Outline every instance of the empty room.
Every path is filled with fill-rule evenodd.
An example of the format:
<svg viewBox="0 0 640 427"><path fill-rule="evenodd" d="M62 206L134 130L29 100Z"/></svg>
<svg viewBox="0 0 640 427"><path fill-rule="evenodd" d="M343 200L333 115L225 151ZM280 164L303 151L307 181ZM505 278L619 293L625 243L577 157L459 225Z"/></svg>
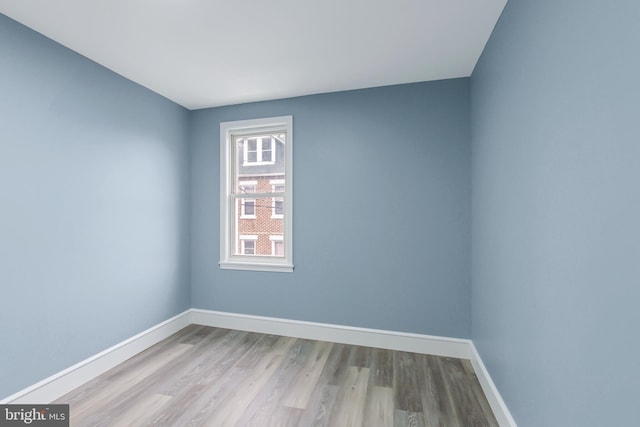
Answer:
<svg viewBox="0 0 640 427"><path fill-rule="evenodd" d="M0 425L143 426L623 426L640 426L640 365L637 361L640 286L640 1L496 0L307 1L119 0L98 3L78 0L0 0Z"/></svg>

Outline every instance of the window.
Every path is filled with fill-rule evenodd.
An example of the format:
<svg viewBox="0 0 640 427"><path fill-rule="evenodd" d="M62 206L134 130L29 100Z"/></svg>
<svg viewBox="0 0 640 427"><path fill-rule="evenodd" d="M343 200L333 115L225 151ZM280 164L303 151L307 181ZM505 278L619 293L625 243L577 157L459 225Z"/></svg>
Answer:
<svg viewBox="0 0 640 427"><path fill-rule="evenodd" d="M255 199L241 198L243 199L238 199L240 206L240 218L256 218L256 210ZM255 193L256 189L257 181L239 181L239 192L242 194L248 194Z"/></svg>
<svg viewBox="0 0 640 427"><path fill-rule="evenodd" d="M273 135L262 135L256 136L238 139L240 143L243 147L243 165L258 165L273 164L275 161L275 139Z"/></svg>
<svg viewBox="0 0 640 427"><path fill-rule="evenodd" d="M276 256L280 256L284 255L284 251L283 236L277 235L273 236L270 236L271 244L271 249L272 255Z"/></svg>
<svg viewBox="0 0 640 427"><path fill-rule="evenodd" d="M256 247L257 235L241 235L240 240L241 254L246 255L256 255Z"/></svg>
<svg viewBox="0 0 640 427"><path fill-rule="evenodd" d="M273 197L272 200L272 218L283 218L284 212L284 200L279 197ZM284 180L270 180L271 188L272 193L283 193L285 190Z"/></svg>
<svg viewBox="0 0 640 427"><path fill-rule="evenodd" d="M220 268L265 271L293 271L292 222L292 116L220 123L221 161L221 233Z"/></svg>

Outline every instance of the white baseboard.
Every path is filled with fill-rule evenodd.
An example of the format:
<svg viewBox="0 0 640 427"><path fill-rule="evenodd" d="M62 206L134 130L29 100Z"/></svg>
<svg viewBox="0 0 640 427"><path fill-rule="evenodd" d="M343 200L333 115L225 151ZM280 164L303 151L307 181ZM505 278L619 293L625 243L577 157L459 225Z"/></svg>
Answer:
<svg viewBox="0 0 640 427"><path fill-rule="evenodd" d="M411 352L431 354L441 356L470 359L472 355L470 344L470 340L373 329L303 321L239 314L197 309L191 309L191 323L209 326L309 339Z"/></svg>
<svg viewBox="0 0 640 427"><path fill-rule="evenodd" d="M473 342L470 343L472 355L470 359L477 377L483 390L500 426L517 427L517 425L501 396L498 390L488 372Z"/></svg>
<svg viewBox="0 0 640 427"><path fill-rule="evenodd" d="M188 310L148 329L97 354L51 376L31 386L1 400L0 404L21 404L48 403L55 400L74 389L166 338L190 324L190 311Z"/></svg>
<svg viewBox="0 0 640 427"><path fill-rule="evenodd" d="M164 339L190 324L194 324L309 339L365 346L459 358L470 359L483 390L500 425L506 427L517 427L471 340L417 334L310 322L196 309L190 309L128 339L0 401L0 404L39 403L51 402Z"/></svg>

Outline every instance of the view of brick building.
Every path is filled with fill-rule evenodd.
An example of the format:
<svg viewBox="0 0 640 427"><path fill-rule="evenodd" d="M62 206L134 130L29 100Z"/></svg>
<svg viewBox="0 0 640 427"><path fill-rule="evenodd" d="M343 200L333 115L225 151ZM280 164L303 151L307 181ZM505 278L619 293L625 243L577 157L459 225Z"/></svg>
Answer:
<svg viewBox="0 0 640 427"><path fill-rule="evenodd" d="M236 199L238 204L236 211L237 230L236 253L247 255L284 256L284 250L283 236L284 230L284 214L282 197L274 197L279 193L284 193L285 179L284 150L285 134L269 134L245 136L236 140L236 150L237 180L238 192L242 194L256 194L252 197Z"/></svg>

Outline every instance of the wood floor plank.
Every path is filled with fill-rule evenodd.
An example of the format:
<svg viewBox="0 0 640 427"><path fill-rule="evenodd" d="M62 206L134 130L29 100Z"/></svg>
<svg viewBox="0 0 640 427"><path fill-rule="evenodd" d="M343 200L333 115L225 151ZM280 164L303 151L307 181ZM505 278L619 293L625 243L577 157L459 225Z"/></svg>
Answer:
<svg viewBox="0 0 640 427"><path fill-rule="evenodd" d="M132 388L137 383L152 375L163 365L168 363L178 358L193 347L192 345L178 343L171 346L163 352L157 355L157 357L148 359L146 364L139 367L135 370L127 370L125 374L117 377L113 380L108 382L106 386L86 399L75 404L73 413L79 422L83 419L95 412L97 408L109 406L116 399L122 394L123 390L127 390Z"/></svg>
<svg viewBox="0 0 640 427"><path fill-rule="evenodd" d="M274 336L249 333L242 341L239 348L219 363L223 368L215 380L208 379L197 387L195 396L190 399L182 399L184 406L190 408L171 425L206 425L217 415L223 405L229 402L229 396L244 392L239 386L253 372L255 366L248 365L247 360L261 360L256 355L266 355L270 353L270 347L264 345L264 341L273 343Z"/></svg>
<svg viewBox="0 0 640 427"><path fill-rule="evenodd" d="M482 417L487 421L487 425L492 426L497 426L498 424L494 414L488 402L479 382L476 374L470 361L466 359L461 359L460 361L464 369L465 374L463 379L464 383L464 387L468 390L472 391L475 403L477 404L482 414Z"/></svg>
<svg viewBox="0 0 640 427"><path fill-rule="evenodd" d="M416 358L416 354L405 352L397 351L393 353L393 384L395 408L411 412L423 412L419 383L415 374L417 369Z"/></svg>
<svg viewBox="0 0 640 427"><path fill-rule="evenodd" d="M80 414L70 415L75 425L85 425L89 426L108 425L112 422L112 417L126 410L129 406L131 401L146 393L155 393L167 395L171 395L164 386L176 378L183 367L191 362L198 360L198 354L204 352L223 337L230 334L235 335L233 331L224 330L220 331L209 328L207 334L194 344L183 344L183 340L171 341L169 345L190 345L191 349L188 353L165 364L158 365L155 372L128 388L123 389L108 402L109 414L101 417ZM147 359L147 365L152 366L161 353L151 352ZM125 374L116 368L117 374L106 373L105 377L119 379ZM140 370L143 366L136 364L135 368ZM134 370L130 367L126 370Z"/></svg>
<svg viewBox="0 0 640 427"><path fill-rule="evenodd" d="M191 344L195 345L200 344L204 339L209 340L213 339L218 336L222 336L227 334L232 331L227 329L219 328L211 328L206 326L200 325L189 325L194 328L189 334L186 334L178 341L185 344Z"/></svg>
<svg viewBox="0 0 640 427"><path fill-rule="evenodd" d="M372 364L371 368L373 369L372 381L375 386L391 388L393 387L393 352L385 349L372 349Z"/></svg>
<svg viewBox="0 0 640 427"><path fill-rule="evenodd" d="M474 427L492 425L496 425L486 418L477 402L476 397L468 381L464 368L459 359L449 358L440 358L439 361L446 376L453 379L445 384L456 412L459 425L467 427Z"/></svg>
<svg viewBox="0 0 640 427"><path fill-rule="evenodd" d="M314 344L314 342L309 340L297 339L294 343L280 367L274 374L271 379L254 399L241 419L236 423L240 426L253 427L269 426L279 422L285 425L287 425L297 422L303 411L292 408L287 408L281 403L286 393L290 388L294 378L297 374Z"/></svg>
<svg viewBox="0 0 640 427"><path fill-rule="evenodd" d="M299 427L305 424L300 424L300 420L304 411L301 409L282 406L277 406L274 411L270 414L269 418L264 421L266 422L257 422L257 420L246 426L248 427ZM236 426L244 426L241 421Z"/></svg>
<svg viewBox="0 0 640 427"><path fill-rule="evenodd" d="M498 427L499 425L494 413L490 406L482 389L474 373L474 379L469 387L472 391L475 397L475 399L480 408L482 415L488 426L493 427Z"/></svg>
<svg viewBox="0 0 640 427"><path fill-rule="evenodd" d="M389 387L372 386L370 389L370 393L367 401L365 407L363 426L394 427L394 396L393 389Z"/></svg>
<svg viewBox="0 0 640 427"><path fill-rule="evenodd" d="M253 340L247 337L248 333L225 330L218 330L226 332L222 334L218 333L204 336L199 343L195 344L189 358L185 358L182 363L171 366L172 373L163 380L151 385L153 392L174 396L178 396L187 387L199 383L205 379L215 377L215 367L223 360L227 359L227 366L234 358L229 355L247 348L259 337L254 336Z"/></svg>
<svg viewBox="0 0 640 427"><path fill-rule="evenodd" d="M455 421L455 413L448 391L445 387L445 381L438 361L439 357L428 355L420 355L418 358L417 373L419 377L424 379L419 384L421 397L423 405L423 412L425 416L425 423L427 427L446 427L454 425Z"/></svg>
<svg viewBox="0 0 640 427"><path fill-rule="evenodd" d="M394 413L394 422L393 426L396 427L406 427L408 424L408 412L404 410L395 410Z"/></svg>
<svg viewBox="0 0 640 427"><path fill-rule="evenodd" d="M273 351L274 349L274 345L282 345L283 342L282 337L270 334L261 336L259 340L255 343L250 352L248 352L234 365L239 368L247 368L252 369L259 363L263 362L262 359L264 355Z"/></svg>
<svg viewBox="0 0 640 427"><path fill-rule="evenodd" d="M424 417L422 413L418 413L401 410L396 410L394 413L394 422L393 427L424 427Z"/></svg>
<svg viewBox="0 0 640 427"><path fill-rule="evenodd" d="M125 411L108 424L109 426L118 427L134 427L147 426L151 424L151 420L157 412L158 412L173 398L170 396L155 394L150 394L134 400L131 404L128 410Z"/></svg>
<svg viewBox="0 0 640 427"><path fill-rule="evenodd" d="M312 394L332 349L333 343L317 341L313 346L312 351L306 356L306 361L300 370L283 401L284 405L292 408L305 409Z"/></svg>
<svg viewBox="0 0 640 427"><path fill-rule="evenodd" d="M246 332L192 325L64 396L55 403L70 403L71 424L75 427L154 426L286 427L290 426L319 427L379 426L448 427L498 426L471 364L467 360Z"/></svg>
<svg viewBox="0 0 640 427"><path fill-rule="evenodd" d="M173 393L174 399L154 420L154 425L173 426L182 426L196 423L204 418L207 411L224 395L225 391L232 389L244 374L244 370L234 366L246 353L251 351L255 344L262 336L245 332L235 331L230 336L231 340L227 344L228 348L224 351L212 351L203 369L199 369L197 375L187 374L194 380L190 383L183 383L182 388Z"/></svg>
<svg viewBox="0 0 640 427"><path fill-rule="evenodd" d="M175 343L183 343L183 340L188 341L189 337L197 333L200 328L196 325L190 325L158 343L132 357L100 376L107 381L112 381L117 380L120 375L128 375L128 371L137 370L141 369L147 364L147 360L155 358Z"/></svg>
<svg viewBox="0 0 640 427"><path fill-rule="evenodd" d="M326 368L324 370L322 375L326 380L326 384L338 385L346 370L349 366L349 360L351 353L352 346L345 344L335 344L326 364Z"/></svg>
<svg viewBox="0 0 640 427"><path fill-rule="evenodd" d="M83 401L90 398L93 395L109 385L109 382L99 377L97 377L78 388L72 391L51 403L60 403L69 404L71 408L75 409L76 405Z"/></svg>
<svg viewBox="0 0 640 427"><path fill-rule="evenodd" d="M360 367L350 366L346 370L338 396L336 404L333 410L330 425L346 427L361 427L363 421L365 396L366 395L369 377L369 369Z"/></svg>
<svg viewBox="0 0 640 427"><path fill-rule="evenodd" d="M312 395L305 410L304 410L300 420L300 426L319 427L326 427L330 426L331 415L337 399L339 390L338 386L325 384L318 387Z"/></svg>
<svg viewBox="0 0 640 427"><path fill-rule="evenodd" d="M288 350L292 347L296 339L289 337L280 337L273 345L271 349L259 359L257 363L249 373L238 385L235 389L230 391L221 401L214 412L208 418L207 422L203 424L208 427L233 426L240 420L249 405L263 387L269 380L282 363Z"/></svg>
<svg viewBox="0 0 640 427"><path fill-rule="evenodd" d="M352 358L350 361L350 366L363 367L368 367L371 365L372 349L371 347L357 346L353 346L352 354Z"/></svg>

